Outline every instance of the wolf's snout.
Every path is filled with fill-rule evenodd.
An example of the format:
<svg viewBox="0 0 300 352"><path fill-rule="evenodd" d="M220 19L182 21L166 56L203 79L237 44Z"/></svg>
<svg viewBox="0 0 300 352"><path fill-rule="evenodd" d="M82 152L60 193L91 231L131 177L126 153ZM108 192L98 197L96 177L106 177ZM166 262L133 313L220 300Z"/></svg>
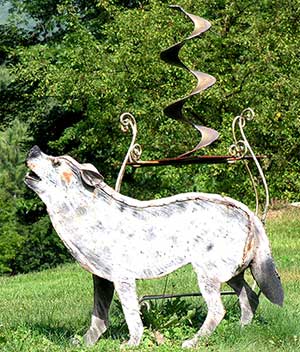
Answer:
<svg viewBox="0 0 300 352"><path fill-rule="evenodd" d="M41 154L41 152L40 148L36 145L34 146L30 149L30 150L28 154L28 159L32 158L36 158L37 157Z"/></svg>

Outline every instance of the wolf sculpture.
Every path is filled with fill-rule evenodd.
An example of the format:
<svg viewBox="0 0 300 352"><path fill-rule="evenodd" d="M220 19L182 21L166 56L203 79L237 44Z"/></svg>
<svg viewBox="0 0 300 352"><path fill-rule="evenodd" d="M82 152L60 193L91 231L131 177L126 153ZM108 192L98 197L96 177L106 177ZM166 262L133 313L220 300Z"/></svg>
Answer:
<svg viewBox="0 0 300 352"><path fill-rule="evenodd" d="M214 194L196 193L181 194L159 200L141 201L121 195L106 184L101 175L93 165L79 163L69 156L54 157L44 154L36 145L30 151L26 162L31 171L25 176L25 183L36 192L45 204L55 230L71 253L81 266L93 274L94 286L94 306L90 327L84 337L85 342L90 345L94 344L107 328L109 308L115 289L119 297L130 334L129 345L139 345L142 336L143 327L139 311L139 304L136 292L136 280L162 277L183 266L190 263L196 272L199 288L208 307L207 317L199 330L193 338L184 342L182 347L191 347L196 345L199 338L212 333L225 315L220 292L221 284L227 282L235 291L238 296L241 309L241 325L248 324L252 319L258 304L258 296L249 286L244 279L244 272L249 266L253 276L264 295L272 302L279 305L283 305L283 289L272 257L268 239L261 221L243 204L230 198Z"/></svg>

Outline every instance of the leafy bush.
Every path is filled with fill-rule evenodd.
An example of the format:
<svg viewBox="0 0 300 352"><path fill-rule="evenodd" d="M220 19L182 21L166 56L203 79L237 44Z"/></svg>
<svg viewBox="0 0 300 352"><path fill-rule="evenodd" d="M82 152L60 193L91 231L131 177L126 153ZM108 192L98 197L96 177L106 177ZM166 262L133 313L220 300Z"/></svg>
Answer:
<svg viewBox="0 0 300 352"><path fill-rule="evenodd" d="M193 26L182 14L167 7L170 1L118 1L114 0L85 2L69 0L43 2L26 0L21 2L13 1L13 9L32 25L20 27L16 25L16 16L5 25L0 26L0 51L2 67L0 73L0 127L6 131L15 119L27 127L31 139L25 142L27 150L32 144L38 144L45 152L53 154L70 154L82 162L93 162L110 185L114 184L121 161L126 153L129 137L119 130L118 116L125 111L135 114L139 129L138 141L144 149L143 160L175 156L189 150L198 142L199 136L187 126L165 117L162 111L171 102L186 95L195 85L193 78L185 71L162 62L159 58L160 51L189 35ZM264 165L272 199L287 201L297 200L300 183L298 172L300 164L299 151L300 123L299 119L300 99L298 47L299 39L299 5L281 0L273 4L266 2L216 0L199 2L183 0L181 4L188 12L197 14L211 21L213 28L199 39L187 42L180 54L183 62L189 67L214 75L218 82L209 90L187 102L185 112L195 122L214 128L221 133L219 142L200 152L204 154L226 154L232 141L231 124L233 117L249 106L255 110L256 118L247 128L246 133L257 154L265 154L269 159ZM141 199L161 197L176 193L195 190L229 194L252 206L254 196L244 169L240 164L232 166L188 166L177 168L128 169L121 192ZM20 236L26 241L29 235L26 221L35 224L38 233L40 219L45 215L45 210L34 214L34 221L16 219L24 216L23 206L31 197L18 182L25 168L20 168L21 174L5 176L3 170L14 170L17 162L11 159L11 165L1 166L0 174L5 194L22 190L15 197L24 201L19 215L15 215L16 208L8 202L0 200L3 207L2 238L11 238L13 243L19 243ZM38 256L33 261L33 267L43 265ZM41 238L46 239L50 230L42 229ZM6 244L3 251L7 253L16 246Z"/></svg>
<svg viewBox="0 0 300 352"><path fill-rule="evenodd" d="M28 199L27 192L23 180L26 171L24 163L25 155L23 148L24 143L30 141L27 130L26 125L15 120L6 130L0 133L0 274L9 273L25 272L45 268L70 260L70 257L55 233L49 219L45 215L45 210L40 201Z"/></svg>

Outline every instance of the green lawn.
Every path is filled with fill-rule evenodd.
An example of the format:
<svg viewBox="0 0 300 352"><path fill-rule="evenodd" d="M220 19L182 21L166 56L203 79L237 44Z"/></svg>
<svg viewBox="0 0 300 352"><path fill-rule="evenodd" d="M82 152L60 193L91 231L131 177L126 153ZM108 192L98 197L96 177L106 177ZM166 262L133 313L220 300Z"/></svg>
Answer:
<svg viewBox="0 0 300 352"><path fill-rule="evenodd" d="M120 345L128 336L121 309L116 298L111 310L111 325L109 330L94 348L76 347L70 343L73 336L81 336L88 327L92 303L92 283L90 275L74 263L43 272L13 277L0 277L0 352L81 351L120 351ZM282 279L285 291L285 303L283 309L275 306L261 296L259 309L251 325L242 329L238 326L239 312L235 296L223 297L228 314L211 337L200 341L198 351L300 351L300 210L286 210L278 215L270 214L267 227L277 265ZM143 315L146 327L141 347L129 350L144 351L181 351L181 340L191 337L205 317L206 308L201 298L190 298L182 300L168 300L152 302L150 312L144 308ZM167 286L168 293L197 291L194 274L189 266L169 276ZM164 292L166 278L158 280L142 281L138 283L139 295ZM159 345L162 335L164 343Z"/></svg>

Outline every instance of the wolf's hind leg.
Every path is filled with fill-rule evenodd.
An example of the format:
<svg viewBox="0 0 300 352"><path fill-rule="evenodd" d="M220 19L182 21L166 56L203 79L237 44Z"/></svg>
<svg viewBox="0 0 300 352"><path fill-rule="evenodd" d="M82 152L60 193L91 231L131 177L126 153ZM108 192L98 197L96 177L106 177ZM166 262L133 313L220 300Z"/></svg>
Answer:
<svg viewBox="0 0 300 352"><path fill-rule="evenodd" d="M220 292L221 284L219 281L202 276L198 274L198 282L200 290L205 301L207 305L208 311L206 318L203 324L199 330L193 338L185 341L182 345L183 348L188 348L195 347L200 337L210 335L215 329L222 320L225 314L225 310L222 301Z"/></svg>
<svg viewBox="0 0 300 352"><path fill-rule="evenodd" d="M259 303L258 295L253 291L244 279L244 271L238 275L234 277L227 282L230 287L232 287L238 296L241 312L241 317L240 322L242 326L249 324L252 320Z"/></svg>
<svg viewBox="0 0 300 352"><path fill-rule="evenodd" d="M108 324L108 314L110 305L113 297L114 289L113 283L105 279L93 275L94 291L94 306L92 315L91 320L91 324L87 332L83 337L85 344L90 346L95 344L101 335L107 330Z"/></svg>

